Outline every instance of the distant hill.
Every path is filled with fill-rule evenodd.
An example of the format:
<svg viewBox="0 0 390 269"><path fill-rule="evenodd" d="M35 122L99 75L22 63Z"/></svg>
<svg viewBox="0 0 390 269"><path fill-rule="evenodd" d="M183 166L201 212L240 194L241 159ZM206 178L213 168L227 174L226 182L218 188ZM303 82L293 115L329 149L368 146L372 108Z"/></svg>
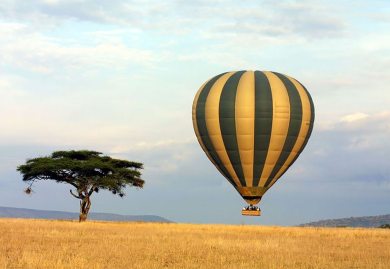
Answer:
<svg viewBox="0 0 390 269"><path fill-rule="evenodd" d="M78 220L79 213L60 211L39 210L21 208L5 207L0 207L0 218L24 218L47 219L71 219ZM132 221L155 222L173 222L160 216L152 215L125 215L105 213L89 213L88 219L94 220L117 221Z"/></svg>
<svg viewBox="0 0 390 269"><path fill-rule="evenodd" d="M373 216L355 217L335 219L321 220L319 221L307 223L299 225L300 226L323 227L378 227L385 224L390 224L390 214L386 215Z"/></svg>

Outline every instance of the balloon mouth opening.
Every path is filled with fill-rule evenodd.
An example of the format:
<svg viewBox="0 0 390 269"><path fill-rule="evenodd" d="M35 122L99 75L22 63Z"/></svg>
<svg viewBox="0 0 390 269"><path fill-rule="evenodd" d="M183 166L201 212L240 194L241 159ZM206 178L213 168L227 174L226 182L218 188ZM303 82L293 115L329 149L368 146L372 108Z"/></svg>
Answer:
<svg viewBox="0 0 390 269"><path fill-rule="evenodd" d="M262 197L261 196L259 197L253 197L243 196L243 199L250 205L254 205L258 204L261 200Z"/></svg>

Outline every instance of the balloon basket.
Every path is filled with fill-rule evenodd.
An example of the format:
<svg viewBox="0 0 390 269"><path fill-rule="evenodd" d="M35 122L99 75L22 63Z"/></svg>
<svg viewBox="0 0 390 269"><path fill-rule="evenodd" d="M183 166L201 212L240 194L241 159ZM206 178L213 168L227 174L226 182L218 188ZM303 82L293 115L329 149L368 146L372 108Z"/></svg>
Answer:
<svg viewBox="0 0 390 269"><path fill-rule="evenodd" d="M261 215L261 211L260 208L250 205L252 206L250 206L243 208L241 212L243 216L259 216Z"/></svg>

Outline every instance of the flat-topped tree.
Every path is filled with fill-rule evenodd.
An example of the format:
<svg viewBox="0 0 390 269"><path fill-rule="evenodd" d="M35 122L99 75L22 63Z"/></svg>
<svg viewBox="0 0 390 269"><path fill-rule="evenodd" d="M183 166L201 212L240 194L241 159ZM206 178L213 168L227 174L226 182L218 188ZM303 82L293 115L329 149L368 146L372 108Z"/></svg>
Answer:
<svg viewBox="0 0 390 269"><path fill-rule="evenodd" d="M31 159L24 164L17 167L17 169L23 176L23 181L29 182L29 187L25 190L27 194L31 193L33 183L39 180L53 180L59 183L64 183L72 185L76 190L70 190L71 195L80 200L80 214L79 221L86 221L91 205L91 197L93 193L102 190L107 190L121 197L125 195L124 190L127 186L132 187L142 188L145 182L141 178L141 170L144 164L125 160L114 159L99 152L86 150L73 151L59 151L53 152L50 156Z"/></svg>

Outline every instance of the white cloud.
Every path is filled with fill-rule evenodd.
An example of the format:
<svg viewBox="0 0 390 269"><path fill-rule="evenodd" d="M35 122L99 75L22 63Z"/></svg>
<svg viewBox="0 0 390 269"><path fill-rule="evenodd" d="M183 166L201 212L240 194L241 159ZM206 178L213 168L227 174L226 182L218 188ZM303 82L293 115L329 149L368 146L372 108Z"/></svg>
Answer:
<svg viewBox="0 0 390 269"><path fill-rule="evenodd" d="M325 130L319 130L315 128L307 147L296 162L285 175L284 178L291 184L289 190L296 185L302 195L312 194L318 192L318 198L323 194L323 199L329 202L339 196L341 204L352 202L354 195L364 202L367 199L380 199L379 197L386 197L386 192L390 183L390 171L388 163L388 156L390 156L390 143L388 139L390 135L390 129L385 130L384 126L388 123L390 119L389 114L384 119L377 115L370 115L366 121L366 125L360 125L355 128L349 128L349 123L345 122L340 122L331 129ZM279 187L283 188L282 183Z"/></svg>
<svg viewBox="0 0 390 269"><path fill-rule="evenodd" d="M128 47L122 41L105 39L97 43L92 42L88 45L77 44L77 40L67 39L69 40L51 38L39 33L30 32L31 28L29 25L0 23L0 29L8 29L6 30L0 30L0 51L2 51L0 58L1 64L5 66L11 66L27 70L44 73L60 72L67 71L83 71L88 72L98 69L112 69L125 68L132 64L134 65L149 66L153 65L159 59L150 50Z"/></svg>
<svg viewBox="0 0 390 269"><path fill-rule="evenodd" d="M194 137L182 140L170 140L172 139L156 141L143 141L132 144L128 143L125 145L117 145L108 150L109 154L122 158L127 158L130 156L136 156L145 160L147 166L152 174L170 174L178 171L188 164L188 162L192 161L194 157L194 149L201 151L200 146L198 149L195 137Z"/></svg>
<svg viewBox="0 0 390 269"><path fill-rule="evenodd" d="M364 113L358 112L356 113L350 114L342 117L340 120L342 122L353 123L351 122L361 121L366 119L370 116Z"/></svg>
<svg viewBox="0 0 390 269"><path fill-rule="evenodd" d="M290 2L279 3L264 1L254 3L229 1L215 1L211 2L201 1L176 1L168 2L146 1L46 1L35 0L18 2L4 1L0 7L0 13L6 18L25 20L47 24L47 21L53 22L60 22L68 20L75 20L106 24L126 25L135 28L146 30L155 30L179 34L191 32L205 32L215 36L226 33L244 37L251 35L270 36L302 36L306 38L323 38L339 36L345 27L340 10L336 9L330 5L323 5L307 1L298 3Z"/></svg>
<svg viewBox="0 0 390 269"><path fill-rule="evenodd" d="M23 81L24 80L19 77L14 75L8 74L2 73L4 74L0 74L0 91L1 99L4 103L2 108L4 109L6 102L12 99L14 100L17 98L21 98L25 96L25 91L22 90Z"/></svg>
<svg viewBox="0 0 390 269"><path fill-rule="evenodd" d="M353 152L363 152L366 150L373 150L386 152L386 154L390 154L390 141L386 138L390 137L390 111L385 111L373 114L357 113L351 114L343 117L339 124L334 125L334 131L343 132L346 141L345 148Z"/></svg>
<svg viewBox="0 0 390 269"><path fill-rule="evenodd" d="M354 137L371 135L376 137L390 135L390 111L386 110L381 112L373 113L367 113L357 112L341 116L338 121L319 123L318 129L316 124L315 128L320 132L324 132L335 131L339 133L349 133L344 137ZM369 139L373 142L378 142L383 141L379 139Z"/></svg>
<svg viewBox="0 0 390 269"><path fill-rule="evenodd" d="M193 143L194 139L177 140L167 139L168 140L152 141L142 141L138 142L133 145L119 145L114 147L109 151L115 154L120 154L125 152L134 151L146 151L160 149L165 149L179 145L183 145L191 143Z"/></svg>

